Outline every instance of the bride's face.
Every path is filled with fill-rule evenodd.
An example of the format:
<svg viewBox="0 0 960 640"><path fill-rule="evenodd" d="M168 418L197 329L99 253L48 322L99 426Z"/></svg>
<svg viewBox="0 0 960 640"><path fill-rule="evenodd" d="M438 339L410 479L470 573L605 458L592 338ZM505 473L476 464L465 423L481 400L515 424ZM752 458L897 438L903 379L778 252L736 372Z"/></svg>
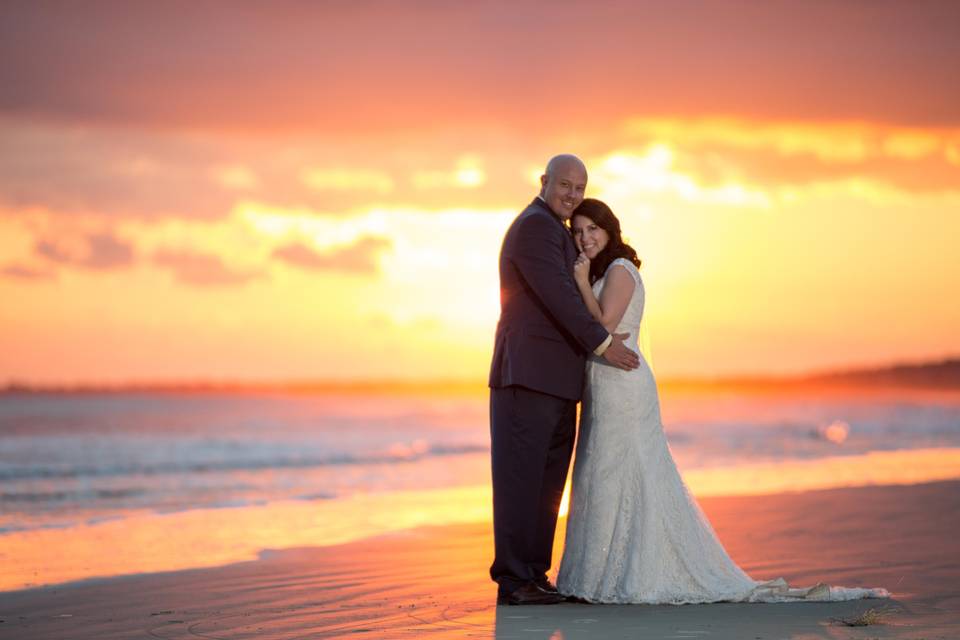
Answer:
<svg viewBox="0 0 960 640"><path fill-rule="evenodd" d="M577 249L585 254L591 260L597 256L607 245L609 241L609 236L607 232L586 216L574 215L571 222L572 231Z"/></svg>

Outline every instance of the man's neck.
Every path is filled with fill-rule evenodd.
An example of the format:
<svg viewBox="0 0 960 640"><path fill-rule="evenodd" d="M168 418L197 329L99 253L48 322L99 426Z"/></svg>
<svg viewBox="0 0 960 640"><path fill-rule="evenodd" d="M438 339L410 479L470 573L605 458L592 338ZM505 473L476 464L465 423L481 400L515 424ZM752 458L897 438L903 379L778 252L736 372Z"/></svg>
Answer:
<svg viewBox="0 0 960 640"><path fill-rule="evenodd" d="M555 212L546 201L541 194L538 194L537 197L544 205L547 209L562 225L566 226L564 219Z"/></svg>

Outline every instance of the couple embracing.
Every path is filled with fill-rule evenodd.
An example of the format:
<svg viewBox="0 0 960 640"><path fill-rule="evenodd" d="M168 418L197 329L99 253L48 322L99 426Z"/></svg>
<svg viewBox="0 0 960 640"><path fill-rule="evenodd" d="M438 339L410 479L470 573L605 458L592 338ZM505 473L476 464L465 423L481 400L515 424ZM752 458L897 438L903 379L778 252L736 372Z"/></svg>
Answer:
<svg viewBox="0 0 960 640"><path fill-rule="evenodd" d="M636 344L645 301L637 254L621 237L620 223L609 207L599 200L585 199L587 169L575 155L559 155L550 160L541 179L541 192L511 224L503 242L499 264L501 308L489 381L495 557L489 573L498 584L498 604L553 604L568 600L596 603L696 603L731 601L843 600L890 595L883 589L831 587L821 583L809 588L791 588L781 579L755 582L732 561L679 474L662 427L655 379ZM548 581L557 517L575 440L577 448L565 545L556 585ZM578 438L575 406L583 398Z"/></svg>

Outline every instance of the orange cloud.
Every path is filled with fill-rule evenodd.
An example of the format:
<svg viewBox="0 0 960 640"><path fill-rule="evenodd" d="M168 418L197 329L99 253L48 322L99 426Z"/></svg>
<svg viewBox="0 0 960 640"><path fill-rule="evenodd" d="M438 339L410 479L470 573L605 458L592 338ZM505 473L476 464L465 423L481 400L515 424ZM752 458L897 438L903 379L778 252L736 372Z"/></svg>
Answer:
<svg viewBox="0 0 960 640"><path fill-rule="evenodd" d="M392 375L483 375L497 312L496 257L506 226L535 193L545 161L555 152L578 152L590 168L589 193L614 205L649 274L653 327L661 308L660 359L674 371L777 370L953 351L960 310L952 294L958 276L951 239L956 237L960 156L960 57L943 55L956 47L957 2L885 3L701 4L693 12L654 2L474 3L297 3L280 0L239 11L219 3L150 4L107 0L94 3L0 3L0 296L19 302L0 328L0 352L14 353L7 371L53 376L72 358L78 377L193 373L199 358L170 352L166 338L172 331L204 352L205 375ZM83 350L121 332L132 348L125 368L88 371ZM73 310L100 301L108 283L122 324L108 325ZM372 344L359 350L346 339L371 317L389 320ZM135 355L157 326L164 327L150 357ZM248 358L234 347L240 342L274 358ZM70 269L56 288L42 281ZM225 302L244 307L223 318Z"/></svg>
<svg viewBox="0 0 960 640"><path fill-rule="evenodd" d="M441 171L419 170L412 175L412 183L419 189L454 188L471 189L483 186L487 178L480 159L474 156L467 155L459 157L455 169L451 171Z"/></svg>
<svg viewBox="0 0 960 640"><path fill-rule="evenodd" d="M108 220L119 218L155 219L165 217L216 218L227 214L241 184L252 190L256 185L252 171L238 166L229 140L199 139L194 136L104 127L89 128L56 122L20 122L0 117L0 205L16 210L40 208L55 214L80 215Z"/></svg>
<svg viewBox="0 0 960 640"><path fill-rule="evenodd" d="M391 242L385 238L370 236L366 236L351 245L327 252L320 253L302 244L289 244L274 250L272 257L305 269L337 271L366 274L376 273L378 266L378 256L385 250L391 247Z"/></svg>
<svg viewBox="0 0 960 640"><path fill-rule="evenodd" d="M0 116L0 208L25 218L33 208L61 217L95 219L107 224L129 220L151 221L173 219L213 220L227 218L239 199L268 200L286 208L306 207L330 215L347 216L359 208L401 203L435 208L463 205L467 187L471 206L505 207L527 197L527 185L516 181L532 155L541 164L551 153L550 147L527 146L520 152L501 141L484 140L483 131L468 136L476 155L464 157L462 146L468 142L466 133L455 140L404 139L400 133L379 143L358 139L336 143L309 135L292 140L272 137L240 137L222 134L198 136L190 132L78 126L55 122L20 123Z"/></svg>
<svg viewBox="0 0 960 640"><path fill-rule="evenodd" d="M212 172L212 176L215 182L225 188L233 190L242 191L253 189L258 186L259 181L255 173L247 167L242 165L230 165L215 168Z"/></svg>
<svg viewBox="0 0 960 640"><path fill-rule="evenodd" d="M361 191L368 190L377 193L388 193L394 189L394 181L389 175L381 171L350 169L323 169L314 167L303 170L300 175L301 181L310 188L321 191L331 190L336 191Z"/></svg>
<svg viewBox="0 0 960 640"><path fill-rule="evenodd" d="M731 118L659 119L634 118L626 124L629 145L670 145L675 169L693 176L703 185L714 186L733 181L749 182L769 188L851 180L869 180L905 191L926 192L957 190L956 168L950 163L949 150L960 138L960 128L909 128L862 122L810 122L752 121Z"/></svg>

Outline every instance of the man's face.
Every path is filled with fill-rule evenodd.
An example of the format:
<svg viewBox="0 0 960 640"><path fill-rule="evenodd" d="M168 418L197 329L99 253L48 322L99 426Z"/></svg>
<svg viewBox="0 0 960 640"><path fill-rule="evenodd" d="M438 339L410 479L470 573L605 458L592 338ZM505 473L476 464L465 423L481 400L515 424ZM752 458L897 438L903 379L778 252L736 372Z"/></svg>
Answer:
<svg viewBox="0 0 960 640"><path fill-rule="evenodd" d="M587 175L583 166L576 162L566 162L560 164L549 174L544 174L541 178L542 189L541 195L551 209L564 220L569 220L574 210L583 200L587 181Z"/></svg>

